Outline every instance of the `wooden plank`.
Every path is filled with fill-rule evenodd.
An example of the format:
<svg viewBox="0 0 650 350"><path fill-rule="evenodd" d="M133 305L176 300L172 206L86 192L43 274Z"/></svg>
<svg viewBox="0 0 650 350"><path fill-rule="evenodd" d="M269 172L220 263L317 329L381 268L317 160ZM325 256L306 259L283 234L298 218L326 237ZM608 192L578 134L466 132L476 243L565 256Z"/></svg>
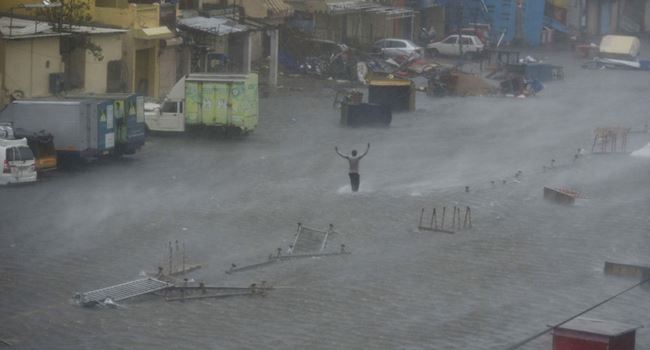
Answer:
<svg viewBox="0 0 650 350"><path fill-rule="evenodd" d="M605 274L609 275L613 275L625 277L642 278L650 277L650 267L637 265L625 264L610 262L606 261L604 266L604 270Z"/></svg>
<svg viewBox="0 0 650 350"><path fill-rule="evenodd" d="M551 201L556 203L570 205L575 203L576 193L549 187L544 186L543 193L544 199Z"/></svg>

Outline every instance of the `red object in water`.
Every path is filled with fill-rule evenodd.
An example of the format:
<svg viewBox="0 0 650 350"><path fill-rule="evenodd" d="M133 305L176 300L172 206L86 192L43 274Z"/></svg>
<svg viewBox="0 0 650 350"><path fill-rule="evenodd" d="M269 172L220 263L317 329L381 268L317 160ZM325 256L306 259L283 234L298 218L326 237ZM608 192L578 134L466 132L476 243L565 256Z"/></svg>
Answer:
<svg viewBox="0 0 650 350"><path fill-rule="evenodd" d="M635 337L636 329L641 328L641 326L632 325L616 322L592 319L588 318L577 318L553 329L553 350L635 350Z"/></svg>

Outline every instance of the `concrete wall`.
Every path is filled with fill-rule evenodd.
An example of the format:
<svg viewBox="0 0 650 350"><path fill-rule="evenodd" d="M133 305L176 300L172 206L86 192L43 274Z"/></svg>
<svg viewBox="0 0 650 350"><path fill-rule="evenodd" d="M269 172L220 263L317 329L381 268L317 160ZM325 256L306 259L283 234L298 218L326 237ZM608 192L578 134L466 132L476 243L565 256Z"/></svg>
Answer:
<svg viewBox="0 0 650 350"><path fill-rule="evenodd" d="M65 74L66 87L73 89L83 89L84 85L84 80L86 73L86 50L82 48L78 48L63 57L65 66L66 76Z"/></svg>
<svg viewBox="0 0 650 350"><path fill-rule="evenodd" d="M589 35L599 35L599 14L600 16L599 2L594 0L589 0L586 2L587 10L587 26L586 30Z"/></svg>
<svg viewBox="0 0 650 350"><path fill-rule="evenodd" d="M251 35L251 46L252 44L251 53L251 57L252 61L255 61L261 59L263 55L263 36L267 34L266 33L261 31L256 31L258 32L253 32L249 35Z"/></svg>
<svg viewBox="0 0 650 350"><path fill-rule="evenodd" d="M158 27L160 20L160 8L158 4L128 4L128 7L96 7L94 11L95 15L94 20L99 23L115 26L127 29L134 29Z"/></svg>
<svg viewBox="0 0 650 350"><path fill-rule="evenodd" d="M126 77L127 84L126 88L128 92L135 92L138 86L138 77L144 79L148 79L148 90L147 95L154 97L158 97L160 91L159 40L147 40L137 39L133 37L134 31L132 30L123 35L121 50L122 54L121 57L126 65L127 79ZM148 57L148 63L140 63L139 68L136 62L136 52L139 50L149 50ZM111 60L106 60L106 64L110 61Z"/></svg>
<svg viewBox="0 0 650 350"><path fill-rule="evenodd" d="M645 8L643 26L643 30L647 32L648 31L650 31L650 1L647 0L645 4Z"/></svg>
<svg viewBox="0 0 650 350"><path fill-rule="evenodd" d="M9 102L10 95L19 91L23 93L24 97L43 96L49 96L49 75L52 73L62 73L65 69L59 51L59 42L58 38L39 38L20 40L4 40L4 60L2 68L2 98L3 105Z"/></svg>
<svg viewBox="0 0 650 350"><path fill-rule="evenodd" d="M92 42L101 47L102 51L103 59L100 61L93 56L90 52L86 50L85 57L85 78L84 91L88 93L105 93L107 85L107 63L114 60L120 60L122 57L122 34L112 34L110 35L97 35L92 37Z"/></svg>
<svg viewBox="0 0 650 350"><path fill-rule="evenodd" d="M613 1L611 5L610 27L610 33L614 33L618 32L619 28L619 15L622 11L621 2L623 1L619 0L617 1Z"/></svg>
<svg viewBox="0 0 650 350"><path fill-rule="evenodd" d="M162 49L159 57L160 71L159 96L166 96L177 81L177 64L180 58L180 54L177 46L170 46Z"/></svg>
<svg viewBox="0 0 650 350"><path fill-rule="evenodd" d="M569 3L567 7L567 25L571 28L578 30L580 29L581 12L583 12L585 4L584 5L584 0L576 0Z"/></svg>
<svg viewBox="0 0 650 350"><path fill-rule="evenodd" d="M240 0L241 6L243 6L245 9L246 16L257 18L264 18L268 16L268 10L264 2L259 0Z"/></svg>

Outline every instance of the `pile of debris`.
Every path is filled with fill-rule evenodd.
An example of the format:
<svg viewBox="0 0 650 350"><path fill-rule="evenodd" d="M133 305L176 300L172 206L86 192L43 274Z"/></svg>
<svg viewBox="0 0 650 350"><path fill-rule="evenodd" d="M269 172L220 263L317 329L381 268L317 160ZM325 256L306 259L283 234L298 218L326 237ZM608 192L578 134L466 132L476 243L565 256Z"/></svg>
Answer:
<svg viewBox="0 0 650 350"><path fill-rule="evenodd" d="M602 69L604 68L615 69L650 70L650 60L639 60L640 46L640 42L638 38L632 36L612 35L605 35L601 40L598 54L590 61L582 65L583 68L590 69Z"/></svg>
<svg viewBox="0 0 650 350"><path fill-rule="evenodd" d="M238 296L264 295L274 287L268 286L264 280L260 284L254 283L244 287L232 286L216 286L206 285L204 282L186 278L185 274L203 267L198 264L186 264L185 244L180 245L177 240L174 247L170 241L168 245L169 251L167 267L159 266L157 272L148 272L146 277L86 292L79 292L74 294L73 301L79 305L86 307L118 308L122 305L117 303L145 295L155 295L163 297L167 301L180 301L213 298L222 298Z"/></svg>
<svg viewBox="0 0 650 350"><path fill-rule="evenodd" d="M464 72L456 68L449 69L437 70L430 75L428 79L427 94L430 96L440 97L447 96L481 96L498 94L499 90L495 87L484 80L479 75Z"/></svg>

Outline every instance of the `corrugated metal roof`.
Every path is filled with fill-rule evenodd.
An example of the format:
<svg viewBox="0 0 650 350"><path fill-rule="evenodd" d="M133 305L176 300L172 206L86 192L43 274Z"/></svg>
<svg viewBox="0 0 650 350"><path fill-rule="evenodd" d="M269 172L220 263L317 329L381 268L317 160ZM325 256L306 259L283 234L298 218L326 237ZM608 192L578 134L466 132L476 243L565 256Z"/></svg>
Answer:
<svg viewBox="0 0 650 350"><path fill-rule="evenodd" d="M280 0L264 0L264 1L266 5L273 14L278 15L290 15L293 11L292 7L286 4L284 1Z"/></svg>
<svg viewBox="0 0 650 350"><path fill-rule="evenodd" d="M70 35L70 33L64 32L62 33L53 31L48 23L40 21L19 18L1 17L0 20L0 34L7 39L21 39L39 37L45 37ZM110 28L87 26L70 26L70 32L93 34L109 34L126 32L128 30Z"/></svg>
<svg viewBox="0 0 650 350"><path fill-rule="evenodd" d="M0 20L0 31L4 37L9 36L10 31L12 36L22 36L27 35L46 34L55 35L58 34L52 31L49 24L44 22L37 22L30 20L21 19L17 18L13 18L13 20L9 17L2 17Z"/></svg>
<svg viewBox="0 0 650 350"><path fill-rule="evenodd" d="M250 30L247 26L240 24L233 20L223 17L192 17L190 18L184 18L179 20L179 24L182 26L220 36L235 33L244 32Z"/></svg>
<svg viewBox="0 0 650 350"><path fill-rule="evenodd" d="M326 0L287 0L292 6L299 10L311 12L325 12L336 15L336 14L357 13L363 12L375 14L382 14L391 19L410 17L414 16L414 11L409 8L386 6L363 0L330 1Z"/></svg>
<svg viewBox="0 0 650 350"><path fill-rule="evenodd" d="M331 2L326 2L327 8L328 8L328 12L332 13L341 12L355 12L364 11L375 7L380 6L369 2L363 1L333 1Z"/></svg>

